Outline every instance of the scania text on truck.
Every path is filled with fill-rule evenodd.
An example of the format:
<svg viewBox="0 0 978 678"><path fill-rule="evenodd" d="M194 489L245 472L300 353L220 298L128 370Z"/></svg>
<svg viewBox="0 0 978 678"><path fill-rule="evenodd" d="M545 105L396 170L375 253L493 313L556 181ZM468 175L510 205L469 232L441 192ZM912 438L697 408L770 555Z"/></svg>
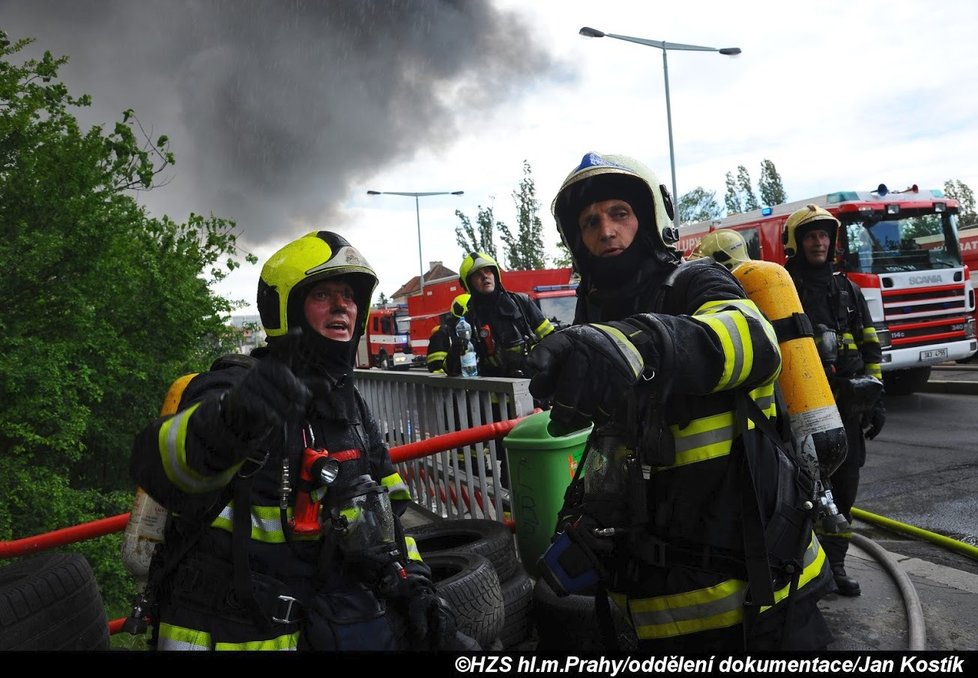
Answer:
<svg viewBox="0 0 978 678"><path fill-rule="evenodd" d="M841 223L835 256L835 270L844 272L863 289L883 351L882 369L887 392L894 395L913 393L928 380L932 366L950 360L966 360L978 350L975 334L975 298L969 268L964 263L958 233L958 201L945 197L941 190L921 190L915 185L903 191L891 192L882 184L874 191L841 191L722 218L681 227L678 247L687 255L705 233L722 228L734 228L745 238L752 258L785 264L781 230L790 213L811 203L830 211Z"/></svg>

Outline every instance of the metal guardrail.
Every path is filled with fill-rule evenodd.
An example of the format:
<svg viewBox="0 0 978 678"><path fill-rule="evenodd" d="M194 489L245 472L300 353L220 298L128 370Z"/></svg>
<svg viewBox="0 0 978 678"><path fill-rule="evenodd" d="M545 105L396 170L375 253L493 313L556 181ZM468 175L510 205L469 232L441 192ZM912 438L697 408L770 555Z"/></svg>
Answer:
<svg viewBox="0 0 978 678"><path fill-rule="evenodd" d="M371 369L355 371L355 383L379 423L388 444L394 447L444 434L522 417L534 410L528 379L484 378L470 379L425 373ZM492 440L465 445L416 460L397 464L398 470L408 485L414 500L419 506L445 518L483 518L510 522L509 480L501 440Z"/></svg>

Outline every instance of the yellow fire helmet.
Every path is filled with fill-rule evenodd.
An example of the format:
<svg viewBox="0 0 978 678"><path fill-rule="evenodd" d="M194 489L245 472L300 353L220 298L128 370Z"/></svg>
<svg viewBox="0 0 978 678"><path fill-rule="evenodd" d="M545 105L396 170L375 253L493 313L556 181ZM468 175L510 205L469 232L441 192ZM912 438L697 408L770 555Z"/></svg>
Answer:
<svg viewBox="0 0 978 678"><path fill-rule="evenodd" d="M471 295L466 292L455 297L452 303L451 310L452 315L456 318L461 318L467 311L468 304L471 297Z"/></svg>
<svg viewBox="0 0 978 678"><path fill-rule="evenodd" d="M459 273L460 283L466 291L471 294L468 279L471 274L486 267L492 267L494 270L497 288L502 289L501 270L497 262L488 254L481 252L473 252L466 255L460 266Z"/></svg>
<svg viewBox="0 0 978 678"><path fill-rule="evenodd" d="M740 232L730 229L721 229L708 233L702 238L687 258L691 260L706 257L710 257L731 271L737 266L750 260L747 250L747 244Z"/></svg>
<svg viewBox="0 0 978 678"><path fill-rule="evenodd" d="M813 204L809 204L792 213L785 222L782 235L782 241L786 258L791 260L798 253L800 240L806 230L817 222L830 235L830 243L829 252L834 253L837 232L840 224L839 220L826 210Z"/></svg>
<svg viewBox="0 0 978 678"><path fill-rule="evenodd" d="M359 251L340 235L327 231L310 232L286 245L271 256L263 266L258 285L257 304L262 324L269 338L285 336L290 329L301 325L303 314L303 291L310 285L332 277L346 276L353 289L358 311L358 321L354 339L354 344L365 330L373 292L378 282L376 274Z"/></svg>

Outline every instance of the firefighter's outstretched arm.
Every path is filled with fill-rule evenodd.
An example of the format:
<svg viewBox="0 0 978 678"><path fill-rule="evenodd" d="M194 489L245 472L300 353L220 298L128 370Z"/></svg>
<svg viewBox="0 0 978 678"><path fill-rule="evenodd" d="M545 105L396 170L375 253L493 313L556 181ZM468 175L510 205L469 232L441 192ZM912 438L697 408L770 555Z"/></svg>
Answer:
<svg viewBox="0 0 978 678"><path fill-rule="evenodd" d="M158 501L171 510L182 510L198 504L194 497L199 495L200 499L225 487L246 458L260 456L271 442L270 438L281 433L284 422L304 411L310 396L309 391L284 364L266 358L229 384L220 372L197 376L187 388L182 409L172 416L161 418L138 434L133 446L132 477Z"/></svg>
<svg viewBox="0 0 978 678"><path fill-rule="evenodd" d="M640 378L646 366L641 353L627 333L634 333L634 327L622 322L578 325L548 336L532 349L528 362L528 369L534 374L529 388L534 397L541 399L553 398L551 419L554 423L572 429L584 428L591 422L601 425L609 419L626 393Z"/></svg>

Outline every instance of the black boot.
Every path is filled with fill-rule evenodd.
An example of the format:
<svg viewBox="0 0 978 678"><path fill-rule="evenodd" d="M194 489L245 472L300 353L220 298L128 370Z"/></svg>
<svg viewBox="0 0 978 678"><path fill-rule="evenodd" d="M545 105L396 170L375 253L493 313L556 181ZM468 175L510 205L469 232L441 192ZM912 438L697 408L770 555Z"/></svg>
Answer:
<svg viewBox="0 0 978 678"><path fill-rule="evenodd" d="M831 569L839 594L848 597L855 597L861 595L861 589L859 583L853 578L847 575L844 564L831 564Z"/></svg>

